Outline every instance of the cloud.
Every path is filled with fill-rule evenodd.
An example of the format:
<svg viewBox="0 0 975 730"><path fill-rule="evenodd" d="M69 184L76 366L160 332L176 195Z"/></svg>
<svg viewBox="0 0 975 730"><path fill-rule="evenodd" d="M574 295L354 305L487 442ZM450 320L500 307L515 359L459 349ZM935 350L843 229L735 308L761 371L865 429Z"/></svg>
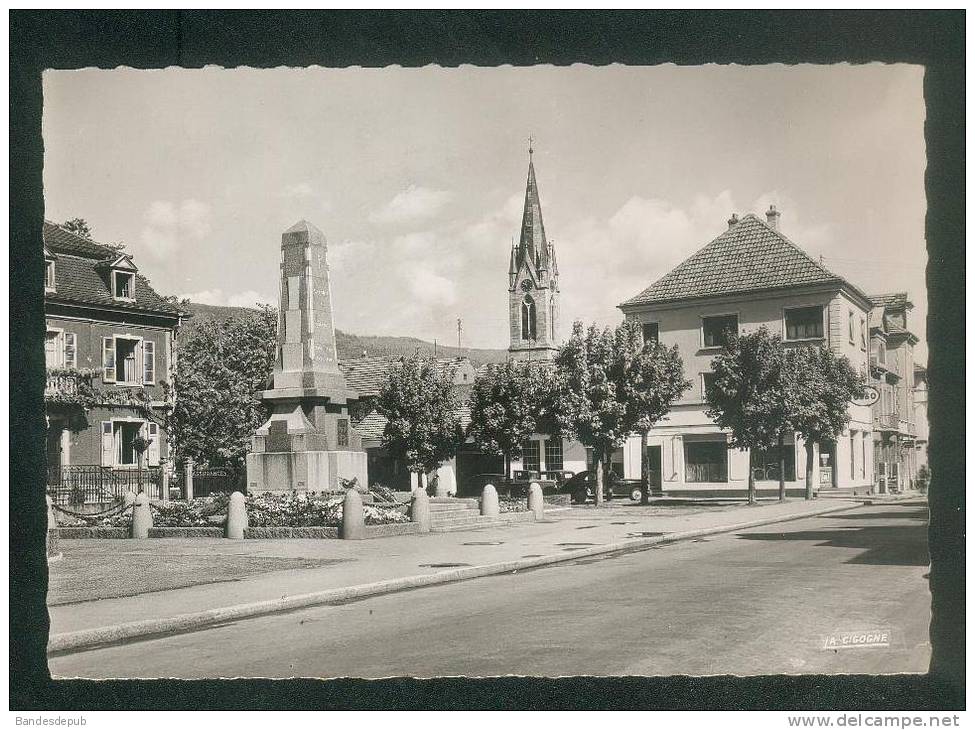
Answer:
<svg viewBox="0 0 975 730"><path fill-rule="evenodd" d="M212 230L210 205L194 199L187 199L178 204L171 201L161 200L153 201L148 207L144 216L145 224L140 237L144 249L153 258L161 260L171 257L187 243L204 239Z"/></svg>
<svg viewBox="0 0 975 730"><path fill-rule="evenodd" d="M304 182L286 186L281 193L282 197L295 198L309 198L315 196L315 190L309 183Z"/></svg>
<svg viewBox="0 0 975 730"><path fill-rule="evenodd" d="M429 307L448 307L454 305L457 301L457 291L455 281L447 278L422 266L408 267L405 273L408 283L409 291L418 302Z"/></svg>
<svg viewBox="0 0 975 730"><path fill-rule="evenodd" d="M244 307L253 308L260 304L266 304L277 305L276 299L253 290L248 290L233 294L225 294L220 288L215 288L192 293L186 293L179 296L187 298L193 303L216 306Z"/></svg>
<svg viewBox="0 0 975 730"><path fill-rule="evenodd" d="M414 223L435 217L452 198L452 193L412 185L395 196L382 208L369 217L375 222L389 224L399 224Z"/></svg>

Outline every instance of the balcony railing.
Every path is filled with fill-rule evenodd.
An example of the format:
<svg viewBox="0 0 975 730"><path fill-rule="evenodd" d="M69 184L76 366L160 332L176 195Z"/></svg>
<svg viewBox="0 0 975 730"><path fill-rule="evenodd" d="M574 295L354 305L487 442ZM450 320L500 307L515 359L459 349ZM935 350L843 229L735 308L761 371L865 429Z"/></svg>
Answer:
<svg viewBox="0 0 975 730"><path fill-rule="evenodd" d="M880 414L874 416L874 424L878 431L898 431L900 422L899 415L895 413L891 414Z"/></svg>
<svg viewBox="0 0 975 730"><path fill-rule="evenodd" d="M45 392L45 397L53 398L64 397L75 397L81 395L84 390L91 388L93 376L91 372L69 369L49 369L47 373Z"/></svg>

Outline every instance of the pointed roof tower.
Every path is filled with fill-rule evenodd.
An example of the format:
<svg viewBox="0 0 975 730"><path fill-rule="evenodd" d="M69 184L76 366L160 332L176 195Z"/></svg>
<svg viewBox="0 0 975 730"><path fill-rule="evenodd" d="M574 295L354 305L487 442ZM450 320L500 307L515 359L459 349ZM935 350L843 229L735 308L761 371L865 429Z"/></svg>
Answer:
<svg viewBox="0 0 975 730"><path fill-rule="evenodd" d="M517 254L517 263L519 268L526 257L540 269L548 269L549 247L545 234L538 191L532 157L533 153L532 142L530 137L529 142L529 166L521 233Z"/></svg>

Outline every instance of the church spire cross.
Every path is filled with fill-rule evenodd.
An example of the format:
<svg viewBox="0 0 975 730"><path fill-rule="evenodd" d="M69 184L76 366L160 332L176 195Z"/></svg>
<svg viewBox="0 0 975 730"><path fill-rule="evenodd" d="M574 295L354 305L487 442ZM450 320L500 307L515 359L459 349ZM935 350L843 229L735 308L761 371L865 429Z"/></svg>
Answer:
<svg viewBox="0 0 975 730"><path fill-rule="evenodd" d="M530 159L533 154L534 150L533 149L533 136L530 134L528 140L529 146L528 148Z"/></svg>

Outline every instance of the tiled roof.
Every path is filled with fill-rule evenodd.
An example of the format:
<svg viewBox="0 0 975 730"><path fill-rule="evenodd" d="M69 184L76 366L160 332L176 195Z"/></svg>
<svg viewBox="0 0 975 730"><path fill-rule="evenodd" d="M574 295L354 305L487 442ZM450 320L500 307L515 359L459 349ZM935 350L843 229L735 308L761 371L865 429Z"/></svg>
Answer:
<svg viewBox="0 0 975 730"><path fill-rule="evenodd" d="M727 230L638 295L624 302L621 306L655 303L816 284L841 283L860 291L821 265L778 231L772 228L753 214L748 214Z"/></svg>
<svg viewBox="0 0 975 730"><path fill-rule="evenodd" d="M44 244L55 256L55 291L45 293L45 299L54 302L76 302L109 306L113 308L126 309L175 315L180 311L177 306L161 298L141 274L135 274L136 285L134 301L120 301L112 296L110 271L105 263L118 257L117 251L82 238L45 221L44 228Z"/></svg>
<svg viewBox="0 0 975 730"><path fill-rule="evenodd" d="M894 308L913 308L913 304L909 301L907 292L892 293L877 295L870 295L869 300L875 307Z"/></svg>
<svg viewBox="0 0 975 730"><path fill-rule="evenodd" d="M399 366L403 359L402 357L382 357L378 356L357 358L339 361L339 366L345 376L347 384L358 393L360 398L378 396L382 386L386 381L392 368ZM462 362L464 358L436 358L443 368L453 367Z"/></svg>
<svg viewBox="0 0 975 730"><path fill-rule="evenodd" d="M67 230L49 221L43 221L43 238L45 246L53 253L58 254L62 253L97 259L113 258L118 256L118 250L82 237Z"/></svg>
<svg viewBox="0 0 975 730"><path fill-rule="evenodd" d="M354 426L355 429L363 439L381 439L388 421L383 415L376 410L373 410ZM469 406L466 403L457 408L456 413L459 417L462 428L466 431L471 422L471 415Z"/></svg>

